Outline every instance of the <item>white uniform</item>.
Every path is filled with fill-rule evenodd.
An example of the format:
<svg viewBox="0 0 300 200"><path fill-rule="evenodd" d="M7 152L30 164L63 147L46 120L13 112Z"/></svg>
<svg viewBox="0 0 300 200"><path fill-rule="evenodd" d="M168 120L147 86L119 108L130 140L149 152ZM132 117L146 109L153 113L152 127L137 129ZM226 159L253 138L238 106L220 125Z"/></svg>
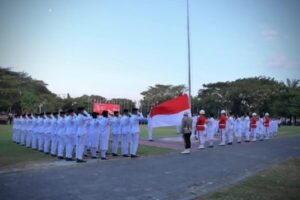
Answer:
<svg viewBox="0 0 300 200"><path fill-rule="evenodd" d="M50 143L51 139L52 123L52 118L47 116L45 120L44 121L43 127L44 133L44 153L48 154L49 152Z"/></svg>
<svg viewBox="0 0 300 200"><path fill-rule="evenodd" d="M147 121L148 135L148 140L153 140L152 136L153 130L152 125L152 121L150 115L150 113L147 117Z"/></svg>
<svg viewBox="0 0 300 200"><path fill-rule="evenodd" d="M26 129L27 127L26 131L27 129L26 140L26 147L29 148L30 148L31 144L32 136L33 120L32 118L28 118L27 120Z"/></svg>
<svg viewBox="0 0 300 200"><path fill-rule="evenodd" d="M139 141L140 129L139 124L139 120L144 118L143 117L140 113L139 115L134 114L132 115L131 116L129 120L130 122L130 154L132 155L136 155L138 147Z"/></svg>
<svg viewBox="0 0 300 200"><path fill-rule="evenodd" d="M118 147L120 139L120 117L117 117L115 116L111 118L110 121L111 126L112 130L112 152L113 154L117 154L118 152Z"/></svg>
<svg viewBox="0 0 300 200"><path fill-rule="evenodd" d="M27 132L27 118L23 117L22 116L20 126L21 132L21 136L20 140L22 141L20 141L21 145L25 145L25 143Z"/></svg>
<svg viewBox="0 0 300 200"><path fill-rule="evenodd" d="M215 122L216 120L212 117L210 117L207 121L206 131L207 135L207 138L209 142L209 146L212 147L214 142L214 136L216 132L216 128L217 124Z"/></svg>
<svg viewBox="0 0 300 200"><path fill-rule="evenodd" d="M226 131L228 142L229 143L233 143L233 136L234 124L234 120L232 116L231 116L227 119L226 124Z"/></svg>
<svg viewBox="0 0 300 200"><path fill-rule="evenodd" d="M39 119L41 118L37 117L33 117L32 122L32 138L31 136L32 141L31 145L32 149L36 150L37 148L37 144L38 136L39 132L38 134Z"/></svg>
<svg viewBox="0 0 300 200"><path fill-rule="evenodd" d="M196 127L198 116L193 116L192 119L192 132L191 136L193 136L193 134L196 138Z"/></svg>
<svg viewBox="0 0 300 200"><path fill-rule="evenodd" d="M57 124L57 128L58 144L58 157L63 157L64 150L66 145L66 118L64 117L60 117L58 120Z"/></svg>
<svg viewBox="0 0 300 200"><path fill-rule="evenodd" d="M246 141L249 141L250 139L250 131L249 133L250 125L250 120L249 116L246 116L243 121L242 132L242 133L244 136Z"/></svg>
<svg viewBox="0 0 300 200"><path fill-rule="evenodd" d="M105 158L106 157L106 153L108 149L110 133L110 119L107 117L101 117L100 120L100 125L101 129L100 136L100 146L101 154L101 158Z"/></svg>
<svg viewBox="0 0 300 200"><path fill-rule="evenodd" d="M57 153L58 139L57 133L58 129L57 130L58 122L59 118L57 118L53 117L51 123L51 154L52 156L56 156Z"/></svg>
<svg viewBox="0 0 300 200"><path fill-rule="evenodd" d="M238 117L234 122L234 129L235 137L237 138L237 142L239 143L241 142L242 132L242 125L241 125L242 123L240 118Z"/></svg>
<svg viewBox="0 0 300 200"><path fill-rule="evenodd" d="M72 153L75 145L76 131L76 126L75 119L76 121L76 117L75 115L73 116L68 116L66 119L66 152L66 158L72 158Z"/></svg>
<svg viewBox="0 0 300 200"><path fill-rule="evenodd" d="M129 116L125 115L123 115L120 120L120 126L122 141L121 139L122 143L122 155L128 155L128 140L130 128L129 120Z"/></svg>
<svg viewBox="0 0 300 200"><path fill-rule="evenodd" d="M83 114L79 114L76 118L76 122L75 122L77 127L76 138L76 159L81 160L82 160L84 149L86 144L87 136L87 131L85 126L86 122L91 118L88 116L84 116Z"/></svg>
<svg viewBox="0 0 300 200"><path fill-rule="evenodd" d="M100 123L99 119L95 118L97 119L93 119L89 120L89 128L90 128L89 132L90 136L89 137L90 141L89 143L91 150L92 157L96 157L97 151L99 148L99 142L100 134L101 130Z"/></svg>
<svg viewBox="0 0 300 200"><path fill-rule="evenodd" d="M38 150L41 152L43 152L44 136L45 135L44 130L44 125L45 119L41 117L40 118L38 122L38 129L37 127L38 135Z"/></svg>

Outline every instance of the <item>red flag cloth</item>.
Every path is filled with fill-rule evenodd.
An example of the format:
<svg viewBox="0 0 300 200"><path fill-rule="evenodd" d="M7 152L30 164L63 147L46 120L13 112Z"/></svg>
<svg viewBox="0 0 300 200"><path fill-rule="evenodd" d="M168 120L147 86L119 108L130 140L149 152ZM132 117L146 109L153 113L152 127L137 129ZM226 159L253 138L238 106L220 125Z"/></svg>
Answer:
<svg viewBox="0 0 300 200"><path fill-rule="evenodd" d="M114 111L119 111L120 113L120 105L116 104L106 104L98 103L94 103L94 107L93 111L102 114L103 111L106 110L110 113L108 114L113 114Z"/></svg>
<svg viewBox="0 0 300 200"><path fill-rule="evenodd" d="M152 127L174 126L177 126L181 124L181 122L183 115L186 111L190 113L190 107L189 102L188 95L185 94L183 95L175 98L157 105L153 107L150 113Z"/></svg>

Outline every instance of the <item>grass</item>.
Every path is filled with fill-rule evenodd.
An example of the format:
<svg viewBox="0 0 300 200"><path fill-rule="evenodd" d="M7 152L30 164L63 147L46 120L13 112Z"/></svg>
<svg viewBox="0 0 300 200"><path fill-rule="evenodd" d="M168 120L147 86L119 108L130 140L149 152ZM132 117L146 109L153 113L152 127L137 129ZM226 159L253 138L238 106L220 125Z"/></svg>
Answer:
<svg viewBox="0 0 300 200"><path fill-rule="evenodd" d="M47 162L56 160L57 159L39 152L28 149L26 147L12 143L11 138L11 126L7 125L0 125L0 170L9 168L14 167L20 168L32 163L43 162ZM145 156L157 155L169 153L173 151L173 150L165 148L149 147L151 146L140 145L138 151L138 155Z"/></svg>
<svg viewBox="0 0 300 200"><path fill-rule="evenodd" d="M178 134L176 132L176 128L174 127L162 127L160 128L154 128L153 131L153 137L163 137L174 136L178 136ZM141 130L141 138L147 138L148 136L148 132L147 125L142 125L140 126Z"/></svg>
<svg viewBox="0 0 300 200"><path fill-rule="evenodd" d="M288 136L299 135L300 133L300 126L281 126L279 129L279 136Z"/></svg>
<svg viewBox="0 0 300 200"><path fill-rule="evenodd" d="M300 199L300 158L296 159L291 159L284 162L267 170L260 172L256 175L246 179L238 184L234 186L212 193L205 197L198 198L197 200L249 200L282 200L280 199L289 200L296 200Z"/></svg>

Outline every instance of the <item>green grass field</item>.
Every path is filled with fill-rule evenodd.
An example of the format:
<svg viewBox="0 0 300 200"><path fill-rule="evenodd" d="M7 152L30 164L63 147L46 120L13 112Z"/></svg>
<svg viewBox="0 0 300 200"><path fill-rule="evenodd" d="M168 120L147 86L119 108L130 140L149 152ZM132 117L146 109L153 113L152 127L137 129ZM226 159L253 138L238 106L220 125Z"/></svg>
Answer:
<svg viewBox="0 0 300 200"><path fill-rule="evenodd" d="M36 151L34 151L23 146L12 143L11 138L11 126L7 125L0 125L0 170L9 168L16 167L20 168L24 166L32 163L43 162L47 162L56 160L57 159L52 157ZM174 150L164 148L148 147L150 146L140 145L138 151L138 155L147 156L165 154L172 152ZM147 135L143 130L142 135ZM161 132L164 133L164 131Z"/></svg>
<svg viewBox="0 0 300 200"><path fill-rule="evenodd" d="M296 200L300 199L300 159L292 159L285 161L277 166L275 166L270 169L260 172L254 176L248 178L241 182L236 185L212 193L205 197L198 198L198 200L258 200Z"/></svg>

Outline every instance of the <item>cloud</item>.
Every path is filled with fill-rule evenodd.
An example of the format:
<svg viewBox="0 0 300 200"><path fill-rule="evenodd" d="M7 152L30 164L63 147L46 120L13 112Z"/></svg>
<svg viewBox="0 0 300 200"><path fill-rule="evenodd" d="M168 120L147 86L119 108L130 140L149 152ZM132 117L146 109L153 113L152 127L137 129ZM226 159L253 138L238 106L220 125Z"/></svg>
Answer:
<svg viewBox="0 0 300 200"><path fill-rule="evenodd" d="M295 66L294 62L290 60L284 55L275 55L266 60L265 65L266 67L274 69L289 69L294 67Z"/></svg>
<svg viewBox="0 0 300 200"><path fill-rule="evenodd" d="M265 39L266 40L272 42L272 41L276 41L278 39L279 35L278 31L272 28L268 27L264 27L261 33Z"/></svg>

